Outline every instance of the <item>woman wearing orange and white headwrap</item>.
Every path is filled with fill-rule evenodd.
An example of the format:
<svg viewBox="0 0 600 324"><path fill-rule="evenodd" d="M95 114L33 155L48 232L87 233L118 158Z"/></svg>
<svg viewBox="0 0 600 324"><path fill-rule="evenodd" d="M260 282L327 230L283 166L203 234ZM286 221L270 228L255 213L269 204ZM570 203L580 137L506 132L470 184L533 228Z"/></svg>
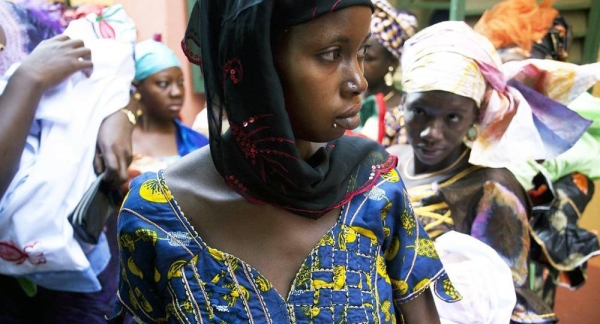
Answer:
<svg viewBox="0 0 600 324"><path fill-rule="evenodd" d="M443 22L424 29L406 42L402 58L402 89L405 94L403 108L409 145L392 146L387 150L399 156L399 169L411 197L411 202L430 236L436 238L436 245L453 281L465 300L448 307L437 305L443 319L451 322L470 323L506 323L510 321L521 323L551 323L557 320L551 309L528 289L528 260L530 248L530 204L525 191L510 171L504 168L516 161L539 160L551 158L567 150L587 129L590 123L560 103L542 95L513 80L508 81L502 70L502 63L493 45L484 37L462 22ZM486 262L476 256L484 250L476 246L482 242L494 249L507 267L484 268ZM447 239L449 234L455 236L460 233L476 239L471 243L462 243L463 249L457 249L453 246L459 239ZM514 292L499 292L502 287L506 288L506 272L514 285ZM479 266L481 271L470 271Z"/></svg>
<svg viewBox="0 0 600 324"><path fill-rule="evenodd" d="M406 142L406 136L401 131L403 124L400 105L401 93L393 84L393 77L399 65L403 45L405 41L416 33L418 24L415 16L408 11L396 9L385 0L373 0L375 9L371 21L371 31L372 35L368 43L370 47L365 56L364 65L364 75L369 85L364 97L363 105L360 113L361 125L351 133L370 138L380 143L385 147L395 144Z"/></svg>
<svg viewBox="0 0 600 324"><path fill-rule="evenodd" d="M504 62L529 58L550 59L561 61L566 61L572 36L571 29L565 20L553 6L555 0L544 0L540 3L535 0L505 0L498 3L484 13L475 25L474 29L488 38L498 50L500 56Z"/></svg>

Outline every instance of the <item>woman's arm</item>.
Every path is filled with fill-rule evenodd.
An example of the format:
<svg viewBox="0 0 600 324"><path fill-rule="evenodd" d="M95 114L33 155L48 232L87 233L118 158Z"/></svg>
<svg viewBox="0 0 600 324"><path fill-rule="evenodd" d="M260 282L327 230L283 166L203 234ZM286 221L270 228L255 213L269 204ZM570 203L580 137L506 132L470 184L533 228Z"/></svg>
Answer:
<svg viewBox="0 0 600 324"><path fill-rule="evenodd" d="M8 82L4 92L0 96L0 166L0 197L3 196L18 169L21 155L24 148L28 133L41 97L46 90L59 83L67 77L78 71L92 68L92 63L90 57L91 53L80 40L72 40L65 36L57 36L40 43L15 72Z"/></svg>
<svg viewBox="0 0 600 324"><path fill-rule="evenodd" d="M409 324L416 323L423 324L436 323L440 323L439 316L434 301L432 293L430 289L427 289L417 297L407 302L400 305L400 308L404 322L402 322L402 319L398 319L398 323L405 323Z"/></svg>
<svg viewBox="0 0 600 324"><path fill-rule="evenodd" d="M112 189L119 189L121 185L129 179L128 168L131 163L133 158L132 149L132 133L136 124L131 122L127 114L120 110L105 118L102 123L99 130L97 142L97 152L94 161L94 168L97 173L105 172L103 180ZM136 104L135 100L131 98L130 102L124 109L132 111Z"/></svg>

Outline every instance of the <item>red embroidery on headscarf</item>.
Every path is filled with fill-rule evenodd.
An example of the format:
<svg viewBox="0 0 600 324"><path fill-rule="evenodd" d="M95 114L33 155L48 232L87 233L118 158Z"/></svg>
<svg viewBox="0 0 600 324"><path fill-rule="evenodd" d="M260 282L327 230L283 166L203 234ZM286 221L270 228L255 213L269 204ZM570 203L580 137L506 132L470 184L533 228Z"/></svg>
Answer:
<svg viewBox="0 0 600 324"><path fill-rule="evenodd" d="M332 7L331 5L331 10L328 12L333 12L339 3L343 1L341 0L337 0L333 5Z"/></svg>
<svg viewBox="0 0 600 324"><path fill-rule="evenodd" d="M202 73L204 73L202 63L202 59L201 55L194 52L190 50L186 43L187 39L185 39L181 41L181 47L185 55L191 63L198 65L200 68Z"/></svg>
<svg viewBox="0 0 600 324"><path fill-rule="evenodd" d="M272 116L271 114L265 114L252 117L247 120L242 122L242 126L230 121L230 128L239 147L242 151L246 159L253 165L259 164L263 181L266 181L267 173L271 174L278 173L282 175L287 179L286 175L288 171L284 166L276 160L268 156L276 155L292 159L298 161L298 158L284 151L270 148L273 146L269 143L277 142L282 143L286 142L291 144L296 143L292 140L278 137L259 137L259 133L266 129L270 128L269 123L265 119Z"/></svg>
<svg viewBox="0 0 600 324"><path fill-rule="evenodd" d="M243 68L241 60L238 58L233 58L226 63L224 67L223 74L223 79L224 83L227 79L230 79L232 83L237 84L241 83L243 79Z"/></svg>
<svg viewBox="0 0 600 324"><path fill-rule="evenodd" d="M330 11L331 12L333 12L335 8L341 1L342 0L337 0L333 5Z"/></svg>

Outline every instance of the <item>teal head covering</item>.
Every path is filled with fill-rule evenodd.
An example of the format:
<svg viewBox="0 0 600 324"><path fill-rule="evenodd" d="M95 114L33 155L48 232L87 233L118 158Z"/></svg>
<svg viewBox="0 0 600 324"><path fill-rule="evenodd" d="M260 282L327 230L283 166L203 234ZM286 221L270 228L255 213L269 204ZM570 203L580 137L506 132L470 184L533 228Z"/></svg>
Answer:
<svg viewBox="0 0 600 324"><path fill-rule="evenodd" d="M142 81L153 74L172 67L181 67L181 64L172 50L161 42L156 41L152 39L151 39L137 43L135 49L135 65L136 71L134 79L136 81Z"/></svg>

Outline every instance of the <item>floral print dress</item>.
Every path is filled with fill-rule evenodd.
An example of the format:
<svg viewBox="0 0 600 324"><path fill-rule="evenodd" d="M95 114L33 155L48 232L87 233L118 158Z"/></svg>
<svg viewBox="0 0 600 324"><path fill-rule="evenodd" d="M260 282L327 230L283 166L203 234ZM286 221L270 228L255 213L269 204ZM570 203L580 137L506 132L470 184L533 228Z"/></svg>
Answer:
<svg viewBox="0 0 600 324"><path fill-rule="evenodd" d="M397 172L393 171L383 175L370 191L357 196L344 206L336 224L324 235L306 258L297 273L288 296L284 298L273 287L271 283L250 265L235 257L206 245L182 213L165 183L162 173L146 173L134 180L119 217L118 238L120 253L121 273L117 313L124 311L131 313L137 322L206 323L393 323L402 318L399 305L413 299L430 287L443 300L450 302L460 299L443 268L433 244L410 208L406 192Z"/></svg>

